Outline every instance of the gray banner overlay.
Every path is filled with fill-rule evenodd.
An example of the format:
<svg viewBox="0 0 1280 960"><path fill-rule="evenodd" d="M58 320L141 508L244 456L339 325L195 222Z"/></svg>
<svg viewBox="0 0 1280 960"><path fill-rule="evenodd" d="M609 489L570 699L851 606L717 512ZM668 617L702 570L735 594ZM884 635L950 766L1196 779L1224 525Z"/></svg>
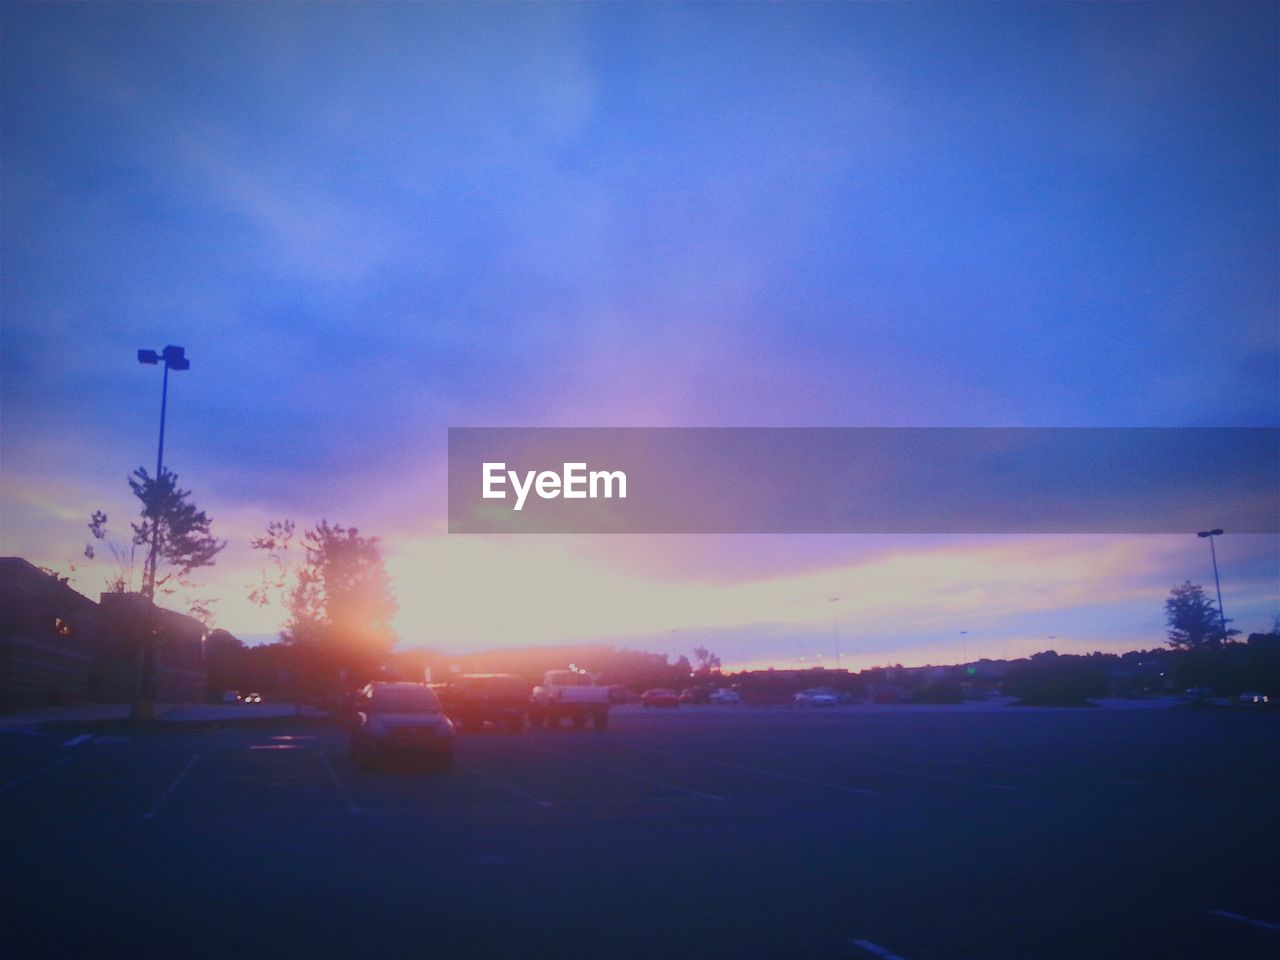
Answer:
<svg viewBox="0 0 1280 960"><path fill-rule="evenodd" d="M1238 533L1280 532L1280 430L1268 428L450 428L448 439L449 529L450 533L1188 533L1211 527Z"/></svg>

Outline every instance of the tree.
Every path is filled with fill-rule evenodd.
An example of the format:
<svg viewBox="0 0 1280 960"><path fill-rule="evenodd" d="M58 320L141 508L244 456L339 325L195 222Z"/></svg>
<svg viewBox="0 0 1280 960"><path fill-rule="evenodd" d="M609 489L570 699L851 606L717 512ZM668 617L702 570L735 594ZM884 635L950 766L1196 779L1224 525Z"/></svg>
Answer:
<svg viewBox="0 0 1280 960"><path fill-rule="evenodd" d="M195 569L213 565L217 555L227 543L216 540L211 533L212 518L189 501L190 491L178 489L176 473L163 468L158 478L150 476L144 467L139 467L128 480L130 488L142 505L140 522L132 523L133 544L148 547L154 543L155 549L149 552L144 571L144 591L154 600L154 592L176 576L180 583ZM160 577L159 570L163 565L172 568L170 573Z"/></svg>
<svg viewBox="0 0 1280 960"><path fill-rule="evenodd" d="M109 549L116 566L106 585L109 592L123 593L138 589L154 601L156 593L173 594L178 586L191 590L199 587L188 578L194 570L213 565L217 555L227 544L211 536L212 518L189 501L190 491L178 489L176 473L165 470L158 481L140 467L128 480L130 488L141 504L139 521L131 524L132 534L128 545L122 545L108 535L108 514L98 509L90 517L88 526L93 539ZM188 613L208 625L213 621L213 598L189 596ZM136 563L139 547L144 551L142 583L135 583ZM82 553L87 560L96 560L98 549L91 540ZM153 571L151 544L158 531ZM166 566L169 572L152 576Z"/></svg>
<svg viewBox="0 0 1280 960"><path fill-rule="evenodd" d="M1017 662L1010 666L1003 683L1003 691L1031 705L1084 705L1092 698L1105 696L1107 692L1106 674L1101 664L1091 662L1088 657L1060 656L1051 651L1033 656L1028 660Z"/></svg>
<svg viewBox="0 0 1280 960"><path fill-rule="evenodd" d="M704 675L709 675L713 672L718 672L721 666L721 660L715 653L707 648L700 646L693 651L698 664L697 669L697 673Z"/></svg>
<svg viewBox="0 0 1280 960"><path fill-rule="evenodd" d="M1165 602L1166 620L1169 628L1167 634L1169 644L1177 649L1192 650L1220 649L1228 637L1238 634L1239 630L1223 629L1224 621L1216 604L1206 596L1202 587L1185 580L1181 585L1174 586Z"/></svg>
<svg viewBox="0 0 1280 960"><path fill-rule="evenodd" d="M252 546L271 555L277 574L264 576L263 584L252 591L249 597L260 604L268 603L275 588L281 592L288 614L281 638L299 654L297 669L315 689L330 688L343 672L351 683L370 677L390 653L395 638L389 622L397 609L376 537L361 536L357 529L321 521L302 535L303 558L299 563L288 556L295 526L289 520L269 525L267 535L253 540Z"/></svg>

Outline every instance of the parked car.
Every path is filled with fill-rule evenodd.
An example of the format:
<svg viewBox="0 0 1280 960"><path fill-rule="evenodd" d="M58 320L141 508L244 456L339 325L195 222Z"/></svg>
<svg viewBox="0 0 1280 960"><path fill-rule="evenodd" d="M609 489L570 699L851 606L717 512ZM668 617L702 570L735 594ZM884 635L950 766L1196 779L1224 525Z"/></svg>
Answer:
<svg viewBox="0 0 1280 960"><path fill-rule="evenodd" d="M821 707L835 707L839 701L839 695L833 690L829 688L810 688L797 693L794 698L794 702L798 705Z"/></svg>
<svg viewBox="0 0 1280 960"><path fill-rule="evenodd" d="M674 690L663 688L654 688L645 691L641 696L641 702L645 708L674 708L679 706L680 700Z"/></svg>
<svg viewBox="0 0 1280 960"><path fill-rule="evenodd" d="M464 730L479 730L488 722L514 733L520 732L524 726L531 692L529 683L522 678L511 674L470 674L460 676L446 684L437 692L447 715Z"/></svg>
<svg viewBox="0 0 1280 960"><path fill-rule="evenodd" d="M742 703L742 696L738 691L730 688L721 688L711 692L709 702L715 704L738 704Z"/></svg>
<svg viewBox="0 0 1280 960"><path fill-rule="evenodd" d="M1238 703L1245 705L1265 705L1269 703L1269 697L1265 694L1258 692L1250 691L1239 694L1238 698Z"/></svg>
<svg viewBox="0 0 1280 960"><path fill-rule="evenodd" d="M262 694L255 692L251 692L244 695L242 702L249 704L259 704L263 702Z"/></svg>
<svg viewBox="0 0 1280 960"><path fill-rule="evenodd" d="M406 682L375 682L366 686L356 698L351 733L351 753L354 760L363 767L375 760L396 757L410 757L431 761L446 769L453 766L456 735L453 724L445 714L436 693L425 684Z"/></svg>
<svg viewBox="0 0 1280 960"><path fill-rule="evenodd" d="M533 689L528 710L529 721L537 727L545 723L551 730L559 727L561 720L567 718L571 720L575 728L582 729L590 720L597 731L607 730L611 700L611 687L598 685L594 676L580 669L551 670L545 674L543 683Z"/></svg>

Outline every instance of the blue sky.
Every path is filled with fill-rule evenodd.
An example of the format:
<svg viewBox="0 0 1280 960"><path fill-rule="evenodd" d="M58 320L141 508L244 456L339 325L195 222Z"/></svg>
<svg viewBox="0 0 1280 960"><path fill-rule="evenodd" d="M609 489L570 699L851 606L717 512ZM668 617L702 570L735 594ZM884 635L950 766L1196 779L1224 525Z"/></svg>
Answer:
<svg viewBox="0 0 1280 960"><path fill-rule="evenodd" d="M174 380L167 458L232 541L215 578L227 627L250 633L271 630L230 596L254 565L243 543L269 517L340 520L383 535L403 588L467 555L488 596L515 595L525 543L451 544L442 531L445 427L465 425L1277 426L1280 421L1277 14L1274 4L483 5L78 5L4 5L1 261L4 551L55 565L78 555L86 513L100 504L121 521L130 509L124 475L152 459L159 374L133 362L136 348L184 344L194 367ZM644 635L621 611L653 588L714 580L767 593L778 580L826 573L856 581L871 547L854 537L683 543L565 539L543 547L563 558L565 577L601 567L621 577L598 601L621 635ZM1223 540L1241 626L1261 629L1278 606L1274 539ZM1159 603L1172 578L1204 579L1201 542L1143 551L1129 602L1155 619L1124 636L1160 635ZM404 641L467 646L513 642L521 620L457 640L469 613L425 609L401 627ZM672 629L748 629L719 608L723 596L693 601ZM606 621L569 625L533 605L527 635L541 638L610 632ZM1092 638L1115 618L1062 612ZM904 540L895 551L931 565L936 555ZM899 651L927 646L914 633L898 631ZM1015 626L1033 603L1007 611L1002 624Z"/></svg>

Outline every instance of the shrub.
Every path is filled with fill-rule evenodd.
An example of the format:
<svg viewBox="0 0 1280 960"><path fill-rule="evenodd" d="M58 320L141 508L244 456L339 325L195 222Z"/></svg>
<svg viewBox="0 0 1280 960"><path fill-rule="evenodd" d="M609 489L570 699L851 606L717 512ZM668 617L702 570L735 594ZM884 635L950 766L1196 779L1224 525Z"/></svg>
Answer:
<svg viewBox="0 0 1280 960"><path fill-rule="evenodd" d="M1004 682L1004 692L1032 705L1085 705L1090 698L1103 696L1107 693L1106 676L1102 669L1084 658L1068 657L1054 657L1016 663L1010 668Z"/></svg>

